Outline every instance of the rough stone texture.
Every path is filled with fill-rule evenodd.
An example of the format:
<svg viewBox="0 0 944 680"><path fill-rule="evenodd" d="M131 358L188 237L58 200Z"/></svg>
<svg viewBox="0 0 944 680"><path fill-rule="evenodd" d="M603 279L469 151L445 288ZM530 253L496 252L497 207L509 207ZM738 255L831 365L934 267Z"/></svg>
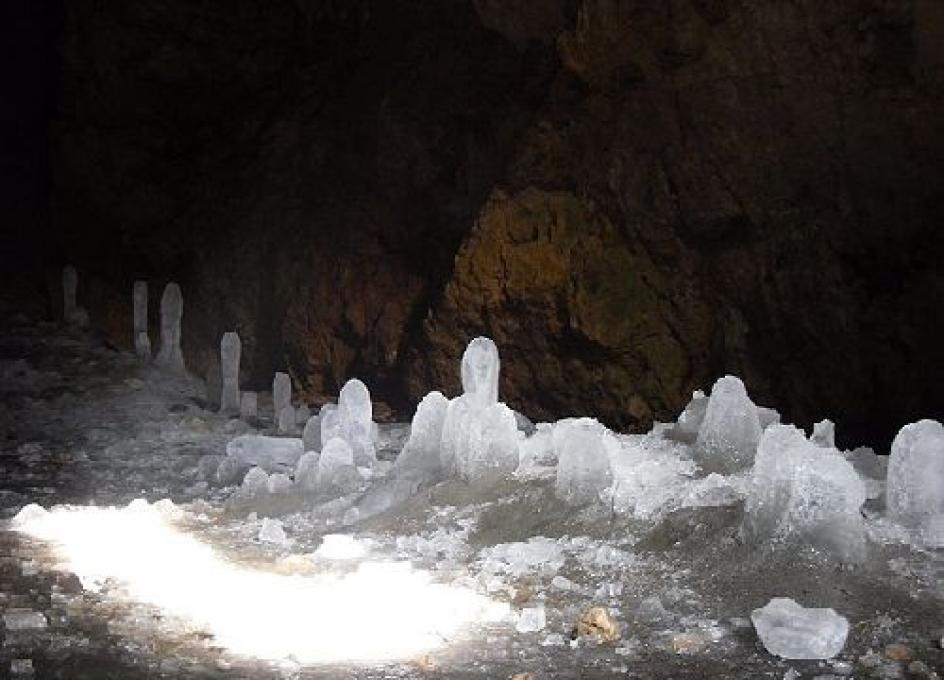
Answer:
<svg viewBox="0 0 944 680"><path fill-rule="evenodd" d="M944 346L936 317L944 292L940 215L944 213L944 7L935 0L842 3L714 0L463 0L386 2L130 0L119 5L66 3L63 93L56 129L58 243L67 259L122 293L99 299L123 301L134 277L180 281L188 293L183 345L188 364L200 373L223 329L240 327L249 387L263 388L275 369L287 366L304 399L320 404L354 374L363 376L374 394L406 413L429 390L459 391L455 366L468 339L481 334L495 339L503 360L501 393L513 407L535 417L591 413L620 428L675 418L693 392L726 372L742 375L752 396L806 426L828 414L841 425L839 445L862 440L887 443L903 422L942 415L936 393L944 377ZM89 305L93 319L129 317Z"/></svg>

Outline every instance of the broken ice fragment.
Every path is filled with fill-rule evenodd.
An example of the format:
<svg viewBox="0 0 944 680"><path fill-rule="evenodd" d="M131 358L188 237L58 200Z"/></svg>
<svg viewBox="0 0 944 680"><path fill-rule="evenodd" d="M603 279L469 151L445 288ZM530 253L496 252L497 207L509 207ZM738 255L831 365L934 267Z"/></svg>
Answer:
<svg viewBox="0 0 944 680"><path fill-rule="evenodd" d="M146 281L134 281L132 294L133 302L133 343L136 355L143 359L151 359L151 345L148 333L148 286Z"/></svg>
<svg viewBox="0 0 944 680"><path fill-rule="evenodd" d="M771 654L787 659L804 659L811 660L832 658L841 652L845 644L849 629L849 622L830 608L805 608L790 598L774 598L767 605L752 612L751 619L764 646Z"/></svg>
<svg viewBox="0 0 944 680"><path fill-rule="evenodd" d="M184 369L184 362L181 347L181 323L183 312L183 300L181 290L178 284L171 282L165 288L162 296L160 309L161 315L161 345L156 360L159 365L172 369Z"/></svg>
<svg viewBox="0 0 944 680"><path fill-rule="evenodd" d="M915 538L932 545L944 542L944 426L934 420L922 420L903 427L893 441L888 466L886 501L889 517L913 532Z"/></svg>
<svg viewBox="0 0 944 680"><path fill-rule="evenodd" d="M741 380L733 376L724 376L714 383L695 445L695 453L703 469L709 472L729 473L750 468L762 431L756 407L750 399Z"/></svg>
<svg viewBox="0 0 944 680"><path fill-rule="evenodd" d="M223 413L237 413L240 409L239 374L241 350L241 340L236 332L226 332L222 337L220 347L220 368L222 384L220 408Z"/></svg>

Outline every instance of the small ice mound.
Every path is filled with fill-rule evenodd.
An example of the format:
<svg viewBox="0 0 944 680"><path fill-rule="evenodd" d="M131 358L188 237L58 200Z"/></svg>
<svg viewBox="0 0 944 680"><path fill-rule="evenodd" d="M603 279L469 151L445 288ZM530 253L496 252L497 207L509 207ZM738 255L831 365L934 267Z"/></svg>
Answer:
<svg viewBox="0 0 944 680"><path fill-rule="evenodd" d="M15 527L24 527L34 522L41 521L49 515L48 511L38 504L32 503L23 507L14 517L12 522Z"/></svg>
<svg viewBox="0 0 944 680"><path fill-rule="evenodd" d="M918 541L933 544L944 542L944 534L940 533L944 520L944 426L934 420L923 420L903 427L893 441L888 464L886 503L889 517L909 530Z"/></svg>
<svg viewBox="0 0 944 680"><path fill-rule="evenodd" d="M696 440L704 418L708 403L708 399L702 390L697 390L692 395L691 399L675 423L666 434L670 439L687 444L694 444Z"/></svg>
<svg viewBox="0 0 944 680"><path fill-rule="evenodd" d="M354 464L354 454L348 442L336 436L325 444L318 462L317 489L318 495L322 497L334 497L346 494L355 490L360 486L361 478Z"/></svg>
<svg viewBox="0 0 944 680"><path fill-rule="evenodd" d="M849 621L829 608L805 608L790 598L774 598L767 605L752 612L751 619L762 643L769 653L785 659L812 660L832 658L841 652L845 644L849 630Z"/></svg>
<svg viewBox="0 0 944 680"><path fill-rule="evenodd" d="M512 475L519 465L518 446L518 431L513 412L504 403L496 403L484 409L469 414L466 421L464 445L457 450L456 463L456 470L459 477L469 482L489 484Z"/></svg>
<svg viewBox="0 0 944 680"><path fill-rule="evenodd" d="M319 415L315 415L308 418L304 426L302 437L303 444L305 452L317 451L321 451L321 419Z"/></svg>
<svg viewBox="0 0 944 680"><path fill-rule="evenodd" d="M367 551L364 545L351 536L343 534L329 534L324 536L321 545L315 550L314 555L319 558L329 560L349 560L362 558L366 555Z"/></svg>
<svg viewBox="0 0 944 680"><path fill-rule="evenodd" d="M484 407L494 404L498 401L498 386L500 367L500 361L497 347L491 339L484 337L477 337L468 344L461 361L461 378L463 390L477 405Z"/></svg>
<svg viewBox="0 0 944 680"><path fill-rule="evenodd" d="M281 521L277 519L264 518L258 536L259 540L266 543L270 543L278 545L283 545L287 543L288 539L286 535Z"/></svg>
<svg viewBox="0 0 944 680"><path fill-rule="evenodd" d="M835 448L835 424L828 418L814 424L810 441L816 445L825 448Z"/></svg>
<svg viewBox="0 0 944 680"><path fill-rule="evenodd" d="M301 439L255 435L242 435L235 438L226 445L227 458L221 463L217 475L221 484L234 484L250 467L257 466L269 472L289 472L293 470L298 460L304 452L304 447Z"/></svg>
<svg viewBox="0 0 944 680"><path fill-rule="evenodd" d="M864 529L860 509L865 500L865 486L850 463L835 449L824 449L808 441L800 430L787 425L773 425L764 432L753 468L746 506L744 533L753 540L789 542L799 540L828 551L843 560L854 561L860 559L864 551Z"/></svg>
<svg viewBox="0 0 944 680"><path fill-rule="evenodd" d="M349 445L353 452L355 464L359 466L371 466L376 463L376 454L373 437L372 404L369 391L362 381L355 378L347 381L340 391L338 403L338 408L340 435Z"/></svg>
<svg viewBox="0 0 944 680"><path fill-rule="evenodd" d="M756 407L750 399L742 381L735 376L724 376L714 384L696 440L694 452L703 469L709 472L729 473L749 468L753 460L762 431Z"/></svg>
<svg viewBox="0 0 944 680"><path fill-rule="evenodd" d="M312 495L316 493L317 489L317 479L320 454L314 451L308 451L300 457L295 470L294 477L295 486L303 495Z"/></svg>
<svg viewBox="0 0 944 680"><path fill-rule="evenodd" d="M578 505L594 502L600 499L601 493L610 487L613 477L610 465L610 458L603 439L604 428L596 419L582 418L574 420L561 421L555 427L553 438L558 460L555 490L557 496L569 504Z"/></svg>
<svg viewBox="0 0 944 680"><path fill-rule="evenodd" d="M320 425L320 449L332 438L340 436L340 421L337 404L331 403L327 403L322 406L319 413Z"/></svg>
<svg viewBox="0 0 944 680"><path fill-rule="evenodd" d="M529 633L541 631L546 627L546 614L544 606L523 608L518 617L515 627L518 633Z"/></svg>
<svg viewBox="0 0 944 680"><path fill-rule="evenodd" d="M409 439L396 461L396 468L400 471L414 471L431 478L439 476L441 472L440 450L443 427L450 401L437 390L427 394L418 405L411 424Z"/></svg>

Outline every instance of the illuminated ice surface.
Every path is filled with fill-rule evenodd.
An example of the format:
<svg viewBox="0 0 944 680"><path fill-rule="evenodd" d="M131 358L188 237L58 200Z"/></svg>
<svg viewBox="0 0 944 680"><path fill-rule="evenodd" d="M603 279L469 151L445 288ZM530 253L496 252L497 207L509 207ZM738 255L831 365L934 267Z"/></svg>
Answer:
<svg viewBox="0 0 944 680"><path fill-rule="evenodd" d="M800 676L921 677L908 664L944 665L938 643L942 618L942 557L885 508L884 458L862 448L841 454L803 439L801 472L773 476L765 494L754 496L766 455L748 447L734 472L704 469L694 413L683 437L673 423L636 435L598 428L601 448L574 446L562 462L593 490L587 503L571 504L559 497L558 473L569 423L536 423L530 436L515 427L516 469L479 485L440 468L449 408L458 403L482 413L492 406L494 354L483 351L479 368L487 404L432 394L418 407L412 434L405 423L380 423L370 437L378 453L375 465L357 467L350 446L331 442L326 460L300 439L277 435L267 395L260 395L261 416L241 420L206 409L203 382L106 348L75 329L8 321L0 334L0 476L0 512L17 523L0 529L0 607L10 623L1 633L0 676L29 662L35 677L328 678L508 678L525 670L540 678L572 677L781 678L792 669ZM751 614L781 596L815 609L830 608L850 623L844 647L831 661L782 660L767 651L752 624ZM809 529L845 507L831 488L860 489L849 474L858 476L866 490L859 514L863 560L846 564ZM605 607L620 625L620 639L602 644L570 637L579 617L591 607ZM774 537L745 539L743 529L755 498L769 499ZM341 433L335 406L320 413L321 432L306 439L327 444ZM465 441L512 442L460 421L454 434ZM714 431L732 442L740 427L727 408ZM884 651L889 644L907 645L912 660L894 661ZM774 413L755 408L758 428L773 431Z"/></svg>

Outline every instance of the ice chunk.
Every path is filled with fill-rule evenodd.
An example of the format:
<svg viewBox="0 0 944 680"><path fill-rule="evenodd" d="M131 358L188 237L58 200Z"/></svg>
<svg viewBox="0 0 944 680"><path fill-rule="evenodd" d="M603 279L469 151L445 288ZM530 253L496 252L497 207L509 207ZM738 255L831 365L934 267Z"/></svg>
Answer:
<svg viewBox="0 0 944 680"><path fill-rule="evenodd" d="M814 424L811 439L812 443L825 448L835 448L835 424L828 418Z"/></svg>
<svg viewBox="0 0 944 680"><path fill-rule="evenodd" d="M294 481L297 489L306 495L313 494L317 491L317 482L318 466L320 455L318 452L308 451L300 457L296 466L294 476Z"/></svg>
<svg viewBox="0 0 944 680"><path fill-rule="evenodd" d="M296 416L294 407L290 405L283 407L278 414L278 431L281 433L289 433L295 431L296 427Z"/></svg>
<svg viewBox="0 0 944 680"><path fill-rule="evenodd" d="M276 372L273 381L272 393L273 393L274 418L278 421L284 409L291 406L292 389L291 380L288 374L283 372Z"/></svg>
<svg viewBox="0 0 944 680"><path fill-rule="evenodd" d="M546 625L546 615L544 606L537 606L539 607L523 608L516 623L516 630L520 633L527 633L540 631L544 629Z"/></svg>
<svg viewBox="0 0 944 680"><path fill-rule="evenodd" d="M362 381L355 378L347 381L340 391L338 409L340 436L346 440L353 450L355 463L359 466L372 466L376 461L376 456L373 440L372 404L368 390Z"/></svg>
<svg viewBox="0 0 944 680"><path fill-rule="evenodd" d="M133 308L133 343L136 355L143 359L151 359L151 345L148 333L148 286L146 281L134 281L132 294Z"/></svg>
<svg viewBox="0 0 944 680"><path fill-rule="evenodd" d="M744 526L745 534L757 540L795 541L800 540L830 551L845 560L859 560L864 550L864 528L859 510L865 499L865 486L850 463L835 449L823 449L808 441L800 430L790 426L776 424L768 428L761 439L753 469L748 493Z"/></svg>
<svg viewBox="0 0 944 680"><path fill-rule="evenodd" d="M443 426L450 401L436 390L426 395L418 405L411 426L409 439L396 461L397 470L411 470L419 472L429 478L436 478L441 472L440 450Z"/></svg>
<svg viewBox="0 0 944 680"><path fill-rule="evenodd" d="M183 312L183 301L181 289L178 284L171 282L166 285L162 296L160 309L161 317L161 345L156 360L158 364L167 368L181 370L185 367L181 347L181 323Z"/></svg>
<svg viewBox="0 0 944 680"><path fill-rule="evenodd" d="M331 439L340 436L340 420L337 405L332 403L325 403L322 407L319 413L321 424L321 449Z"/></svg>
<svg viewBox="0 0 944 680"><path fill-rule="evenodd" d="M236 332L228 332L223 334L220 345L221 400L220 408L223 413L237 413L240 408L239 375L241 348L241 340Z"/></svg>
<svg viewBox="0 0 944 680"><path fill-rule="evenodd" d="M705 416L708 400L703 391L699 390L693 393L690 401L682 412L674 426L668 431L667 436L673 440L688 444L694 444Z"/></svg>
<svg viewBox="0 0 944 680"><path fill-rule="evenodd" d="M244 418L256 418L258 411L258 396L256 392L246 391L241 393L240 406L240 416Z"/></svg>
<svg viewBox="0 0 944 680"><path fill-rule="evenodd" d="M771 654L787 659L798 659L811 660L832 658L841 652L845 644L849 629L849 622L830 608L805 608L790 598L774 598L767 605L752 612L751 619L764 646Z"/></svg>
<svg viewBox="0 0 944 680"><path fill-rule="evenodd" d="M13 607L5 610L2 617L6 632L17 631L45 629L47 626L47 619L43 613L24 608Z"/></svg>
<svg viewBox="0 0 944 680"><path fill-rule="evenodd" d="M761 428L756 406L751 401L741 380L733 376L724 376L714 384L696 441L695 452L703 469L709 472L730 473L750 467L761 435Z"/></svg>
<svg viewBox="0 0 944 680"><path fill-rule="evenodd" d="M302 440L293 438L280 438L257 435L240 435L226 445L227 457L221 464L218 473L219 481L224 484L233 484L249 467L258 466L269 472L288 472L294 469L303 452Z"/></svg>
<svg viewBox="0 0 944 680"><path fill-rule="evenodd" d="M944 519L944 426L934 420L923 420L903 427L893 441L888 466L886 501L889 517L909 529L918 540L934 545L938 544L944 536L940 532Z"/></svg>
<svg viewBox="0 0 944 680"><path fill-rule="evenodd" d="M308 418L303 430L302 439L306 451L321 451L321 421L320 416L316 415Z"/></svg>
<svg viewBox="0 0 944 680"><path fill-rule="evenodd" d="M338 436L329 440L324 446L319 459L317 483L319 495L329 497L346 494L354 490L360 485L361 479L354 464L353 451L347 442Z"/></svg>
<svg viewBox="0 0 944 680"><path fill-rule="evenodd" d="M281 520L276 519L264 518L258 535L259 541L281 545L288 542Z"/></svg>
<svg viewBox="0 0 944 680"><path fill-rule="evenodd" d="M477 337L469 343L463 355L461 363L461 378L463 390L478 406L485 407L498 402L498 386L500 366L499 354L495 344L491 339L484 337Z"/></svg>
<svg viewBox="0 0 944 680"><path fill-rule="evenodd" d="M558 458L558 463L555 487L556 495L569 504L584 504L598 500L601 493L612 484L612 476L609 455L602 439L603 426L593 418L582 418L562 421L556 425L553 438Z"/></svg>

